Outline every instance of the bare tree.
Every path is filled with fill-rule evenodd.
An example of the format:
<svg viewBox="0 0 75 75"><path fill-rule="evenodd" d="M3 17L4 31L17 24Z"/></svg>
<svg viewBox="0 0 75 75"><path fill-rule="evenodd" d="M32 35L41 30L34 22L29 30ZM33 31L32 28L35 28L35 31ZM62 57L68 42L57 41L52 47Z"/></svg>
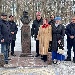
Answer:
<svg viewBox="0 0 75 75"><path fill-rule="evenodd" d="M2 7L2 0L0 0L0 13L1 15Z"/></svg>
<svg viewBox="0 0 75 75"><path fill-rule="evenodd" d="M50 15L53 14L56 16L61 16L62 18L63 23L65 23L69 22L69 20L72 14L73 16L74 13L72 9L72 6L74 6L74 0L73 1L71 0L0 0L0 13L3 12L7 12L8 14L8 15L13 13L16 17L17 21L19 19L22 14L23 11L28 11L30 17L32 17L32 19L35 19L35 14L38 10L39 11L41 12L43 17L45 17L49 19Z"/></svg>

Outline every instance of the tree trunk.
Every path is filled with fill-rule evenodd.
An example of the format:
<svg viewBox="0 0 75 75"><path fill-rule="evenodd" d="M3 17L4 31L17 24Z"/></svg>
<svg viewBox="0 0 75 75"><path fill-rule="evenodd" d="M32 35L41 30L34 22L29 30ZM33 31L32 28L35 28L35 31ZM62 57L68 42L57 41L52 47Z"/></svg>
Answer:
<svg viewBox="0 0 75 75"><path fill-rule="evenodd" d="M2 11L2 0L0 0L0 15Z"/></svg>

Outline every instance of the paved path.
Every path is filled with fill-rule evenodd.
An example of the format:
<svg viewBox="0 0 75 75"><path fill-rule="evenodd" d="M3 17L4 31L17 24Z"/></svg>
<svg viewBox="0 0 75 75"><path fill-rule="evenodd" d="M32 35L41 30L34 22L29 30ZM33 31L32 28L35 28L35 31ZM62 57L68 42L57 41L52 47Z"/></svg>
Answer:
<svg viewBox="0 0 75 75"><path fill-rule="evenodd" d="M47 62L46 64L43 60L40 59L40 55L39 57L35 57L35 53L34 51L32 55L29 55L25 57L20 57L21 51L17 51L15 52L16 56L15 57L10 55L10 57L8 58L12 59L8 61L10 62L7 64L6 63L4 67L8 68L19 67L38 67L47 66Z"/></svg>

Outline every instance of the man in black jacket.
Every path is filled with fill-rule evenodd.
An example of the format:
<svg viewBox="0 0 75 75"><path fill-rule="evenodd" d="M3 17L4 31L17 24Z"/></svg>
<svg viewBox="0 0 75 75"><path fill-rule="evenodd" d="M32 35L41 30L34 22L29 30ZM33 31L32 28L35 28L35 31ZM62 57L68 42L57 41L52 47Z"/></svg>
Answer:
<svg viewBox="0 0 75 75"><path fill-rule="evenodd" d="M43 24L43 19L42 21L41 13L39 12L36 13L36 18L33 22L31 32L32 38L34 34L34 37L36 41L36 54L37 52L36 57L40 56L39 55L39 40L36 39L37 37L38 32L39 28L39 26Z"/></svg>
<svg viewBox="0 0 75 75"><path fill-rule="evenodd" d="M71 61L71 48L73 47L74 56L73 59L74 64L75 62L75 17L73 17L70 24L67 25L66 28L67 41L67 50L68 48L67 55L68 55L66 61Z"/></svg>
<svg viewBox="0 0 75 75"><path fill-rule="evenodd" d="M10 26L7 20L7 14L3 13L1 14L0 25L0 37L1 49L1 53L5 54L4 55L4 59L6 64L8 64L8 56L9 44L11 43L12 37L10 31Z"/></svg>
<svg viewBox="0 0 75 75"><path fill-rule="evenodd" d="M11 55L13 56L17 56L14 54L14 50L15 44L16 36L18 29L16 23L14 21L14 16L10 15L9 18L9 22L8 20L10 27L12 37L11 48Z"/></svg>
<svg viewBox="0 0 75 75"><path fill-rule="evenodd" d="M54 21L55 16L53 15L51 15L50 18L50 20L48 24L53 25L55 24L55 19Z"/></svg>

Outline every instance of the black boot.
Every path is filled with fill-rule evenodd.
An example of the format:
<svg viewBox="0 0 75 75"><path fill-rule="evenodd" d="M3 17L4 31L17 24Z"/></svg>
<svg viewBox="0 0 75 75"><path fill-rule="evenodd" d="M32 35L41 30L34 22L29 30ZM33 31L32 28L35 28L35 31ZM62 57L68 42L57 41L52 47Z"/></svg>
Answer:
<svg viewBox="0 0 75 75"><path fill-rule="evenodd" d="M37 54L34 56L37 57L41 55Z"/></svg>
<svg viewBox="0 0 75 75"><path fill-rule="evenodd" d="M68 58L64 60L66 61L71 61L71 58L67 57Z"/></svg>
<svg viewBox="0 0 75 75"><path fill-rule="evenodd" d="M41 55L41 60L44 60L43 55Z"/></svg>
<svg viewBox="0 0 75 75"><path fill-rule="evenodd" d="M73 56L73 61L75 64L75 58Z"/></svg>
<svg viewBox="0 0 75 75"><path fill-rule="evenodd" d="M45 63L47 60L47 55L43 55L43 59Z"/></svg>
<svg viewBox="0 0 75 75"><path fill-rule="evenodd" d="M11 52L12 57L13 56L17 56L15 54Z"/></svg>

